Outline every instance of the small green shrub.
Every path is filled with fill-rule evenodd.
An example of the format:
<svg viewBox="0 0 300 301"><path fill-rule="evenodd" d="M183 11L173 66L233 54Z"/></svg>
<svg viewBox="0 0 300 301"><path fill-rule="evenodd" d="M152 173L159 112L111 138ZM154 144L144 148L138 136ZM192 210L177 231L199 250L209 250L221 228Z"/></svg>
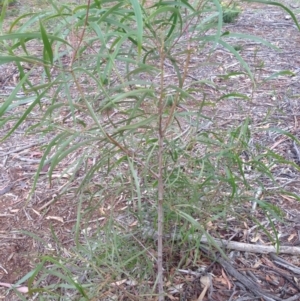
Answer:
<svg viewBox="0 0 300 301"><path fill-rule="evenodd" d="M232 23L236 20L239 15L241 11L239 7L234 3L235 4L226 5L222 5L223 13L223 22L226 23Z"/></svg>
<svg viewBox="0 0 300 301"><path fill-rule="evenodd" d="M28 121L30 126L26 133L46 138L42 148L44 153L36 172L32 189L32 195L41 172L46 165L50 185L56 180L57 173L68 176L56 200L63 199L63 194L73 195L68 207L77 206L77 219L71 234L74 245L68 244L69 251L59 241L53 229L52 233L57 248L52 255L43 256L40 263L27 275L29 291L56 300L83 300L102 299L114 288L116 292L121 279L131 280L135 287L129 294L140 300L159 294L158 301L164 301L165 291L163 265L172 268L166 254L177 253L177 239L180 244L180 261L177 266L182 268L182 254L190 254L198 249L199 237L189 245L193 234L206 235L213 246L222 251L206 231L207 225L222 218L224 225L228 217L235 215L239 221L244 214L243 204L258 203L268 214L279 215L276 210L258 197L257 187L261 187L262 178L273 180L271 170L275 164L285 161L272 151L256 151L259 147L253 146L250 117L228 129L218 125L210 115L205 112L204 107L214 105L214 100L207 99L202 83L221 91L210 79L198 79L194 82L186 80L200 55L207 61L204 68L216 65L211 60L212 43L221 46L235 57L242 69L221 76L225 79L246 73L254 84L255 78L250 67L238 52L241 46L231 44L236 38L259 41L263 45L271 47L271 44L257 37L223 31L223 23L233 22L241 10L236 6L212 1L196 1L190 5L188 0L159 2L150 8L144 8L138 0L124 1L96 0L77 7L54 1L43 10L17 17L8 34L2 36L0 46L0 63L14 63L18 69L20 82L0 105L0 126L9 125L9 131L0 140L6 139L24 122ZM219 100L237 98L251 100L239 91L226 93ZM29 73L20 62L33 65ZM48 279L53 276L60 280L52 284ZM255 177L246 176L250 167ZM244 161L241 156L244 152L250 158ZM171 238L175 237L171 244L162 237ZM20 91L25 98L16 97ZM204 66L201 60L196 67ZM26 233L37 239L36 234ZM24 104L31 104L23 110ZM38 54L35 49L43 49Z"/></svg>

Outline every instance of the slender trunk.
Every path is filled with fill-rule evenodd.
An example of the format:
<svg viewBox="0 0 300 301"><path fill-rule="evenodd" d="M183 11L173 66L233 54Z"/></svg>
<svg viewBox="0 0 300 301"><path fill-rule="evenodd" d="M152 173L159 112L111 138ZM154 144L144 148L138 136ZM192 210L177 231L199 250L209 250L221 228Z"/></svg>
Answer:
<svg viewBox="0 0 300 301"><path fill-rule="evenodd" d="M164 187L163 170L164 136L163 113L165 104L164 99L164 65L165 61L164 46L164 41L162 37L161 41L160 54L160 68L161 72L160 83L160 94L158 104L158 167L158 207L157 211L158 217L158 229L157 264L158 273L157 274L158 292L159 294L158 301L164 301L164 292L163 269L163 224L164 220L163 211Z"/></svg>
<svg viewBox="0 0 300 301"><path fill-rule="evenodd" d="M157 262L158 274L158 280L157 278L158 283L159 301L164 301L163 272L163 223L164 219L163 212L163 201L164 187L162 170L163 164L163 138L160 134L159 140L158 161L159 167L158 190L158 250L158 258Z"/></svg>

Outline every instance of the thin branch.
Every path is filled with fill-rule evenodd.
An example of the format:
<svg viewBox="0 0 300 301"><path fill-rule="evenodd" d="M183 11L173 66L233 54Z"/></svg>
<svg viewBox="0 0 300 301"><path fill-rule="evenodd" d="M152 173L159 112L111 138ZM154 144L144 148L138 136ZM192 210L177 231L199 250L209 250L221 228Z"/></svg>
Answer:
<svg viewBox="0 0 300 301"><path fill-rule="evenodd" d="M157 262L158 276L157 274L158 292L159 293L158 300L160 301L164 301L163 268L163 224L164 220L163 209L164 187L163 174L163 160L164 146L163 141L164 139L163 120L164 98L163 100L164 76L164 60L165 62L164 44L163 39L161 39L160 58L160 68L161 72L160 83L160 96L158 104L158 166L158 213L158 223L157 221L158 229L158 241L157 258Z"/></svg>
<svg viewBox="0 0 300 301"><path fill-rule="evenodd" d="M88 20L90 5L91 0L88 0L87 5L86 14L85 18L84 25L83 29L79 38L79 41L76 48L73 53L70 63L70 67L72 66L76 58L78 51L83 40L87 25L88 25Z"/></svg>

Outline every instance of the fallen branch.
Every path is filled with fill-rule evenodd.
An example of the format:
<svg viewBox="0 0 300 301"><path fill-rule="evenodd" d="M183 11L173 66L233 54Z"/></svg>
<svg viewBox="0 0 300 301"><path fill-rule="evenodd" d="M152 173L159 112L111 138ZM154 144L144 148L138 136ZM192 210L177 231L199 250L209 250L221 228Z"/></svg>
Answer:
<svg viewBox="0 0 300 301"><path fill-rule="evenodd" d="M230 249L247 252L257 253L261 253L265 254L272 253L285 254L300 255L300 247L286 246L281 246L277 249L276 247L272 246L266 246L254 244L244 243L232 241L228 241L223 239L219 239L213 238L213 242L219 246L221 247L225 247L226 249ZM206 236L202 236L200 240L203 243L210 243L211 245L211 241Z"/></svg>
<svg viewBox="0 0 300 301"><path fill-rule="evenodd" d="M200 247L201 250L205 253L211 258L215 259L227 272L229 274L237 281L243 284L243 285L248 291L252 292L254 296L261 298L266 301L283 301L282 299L267 292L262 289L258 286L258 283L255 283L253 280L246 276L242 274L237 270L235 269L231 263L220 256L218 256L208 249L204 247Z"/></svg>
<svg viewBox="0 0 300 301"><path fill-rule="evenodd" d="M271 257L274 261L274 263L285 268L286 269L294 273L295 274L300 275L300 268L294 265L279 257L274 254L270 254Z"/></svg>
<svg viewBox="0 0 300 301"><path fill-rule="evenodd" d="M281 246L277 248L273 246L267 246L255 244L244 243L214 238L209 235L209 239L205 234L201 236L197 234L193 235L189 235L188 238L191 241L196 241L200 240L201 243L213 245L213 244L217 245L222 248L246 252L266 254L273 253L281 254L285 254L300 255L300 247L288 246ZM155 230L148 228L143 230L143 233L146 237L150 237L156 240L157 238L157 234ZM181 240L181 236L178 234L174 234L170 235L165 235L164 238L168 238L174 240Z"/></svg>
<svg viewBox="0 0 300 301"><path fill-rule="evenodd" d="M258 283L254 283L251 279L245 276L238 271L227 261L220 257L219 259L218 257L218 261L228 273L238 281L242 283L248 290L252 292L255 296L263 298L263 300L270 301L282 301L282 299L272 295L259 288Z"/></svg>

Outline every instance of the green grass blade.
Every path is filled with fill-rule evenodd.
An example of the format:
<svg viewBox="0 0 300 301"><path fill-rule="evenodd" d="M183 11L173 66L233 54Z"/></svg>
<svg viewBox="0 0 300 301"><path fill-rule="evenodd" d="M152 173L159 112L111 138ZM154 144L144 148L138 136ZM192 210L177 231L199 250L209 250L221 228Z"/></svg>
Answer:
<svg viewBox="0 0 300 301"><path fill-rule="evenodd" d="M47 57L45 58L44 56L44 59L46 62L48 58L51 64L53 64L53 53L51 44L48 38L47 32L46 31L41 21L40 22L40 30L42 39L44 46L44 50L46 54L47 52Z"/></svg>
<svg viewBox="0 0 300 301"><path fill-rule="evenodd" d="M136 21L137 33L138 50L139 54L141 53L143 41L143 37L144 31L143 26L143 15L140 4L138 0L130 0L131 5L132 5L135 16Z"/></svg>
<svg viewBox="0 0 300 301"><path fill-rule="evenodd" d="M271 1L265 0L244 0L242 1L248 2L261 3L269 5L272 5L280 7L286 11L291 17L296 25L299 31L300 31L300 26L295 15L294 14L290 9L283 4L278 2Z"/></svg>

